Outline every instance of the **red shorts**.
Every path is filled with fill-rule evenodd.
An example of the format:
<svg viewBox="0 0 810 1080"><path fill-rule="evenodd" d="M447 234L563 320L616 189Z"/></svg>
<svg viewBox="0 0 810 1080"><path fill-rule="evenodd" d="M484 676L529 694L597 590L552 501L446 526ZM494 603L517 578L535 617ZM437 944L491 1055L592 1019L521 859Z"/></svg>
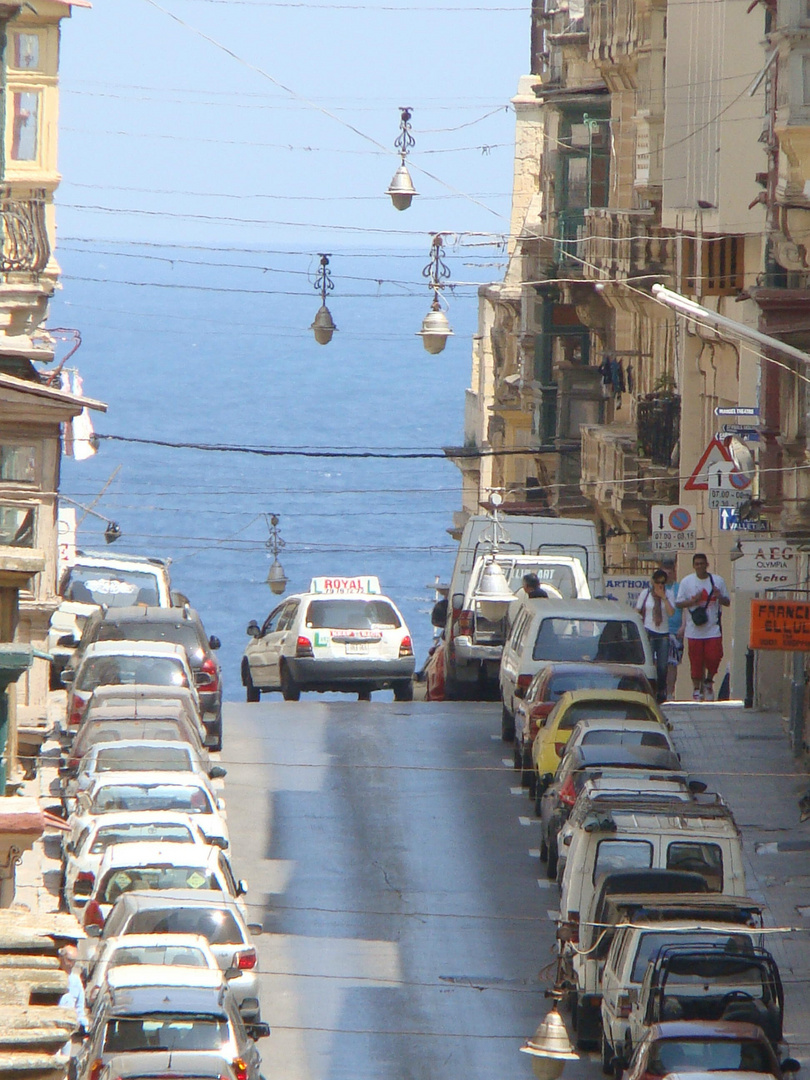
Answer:
<svg viewBox="0 0 810 1080"><path fill-rule="evenodd" d="M716 674L723 656L722 636L703 639L688 638L688 652L692 679L696 681L711 680Z"/></svg>

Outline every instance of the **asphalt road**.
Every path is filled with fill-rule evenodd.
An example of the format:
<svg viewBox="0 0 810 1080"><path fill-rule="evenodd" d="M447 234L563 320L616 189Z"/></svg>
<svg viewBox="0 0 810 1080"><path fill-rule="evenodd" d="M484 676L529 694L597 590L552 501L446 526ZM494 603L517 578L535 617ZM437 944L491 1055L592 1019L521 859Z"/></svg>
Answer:
<svg viewBox="0 0 810 1080"><path fill-rule="evenodd" d="M536 853L538 832L528 799L517 790L508 747L501 743L499 709L493 704L323 702L307 698L300 702L225 706L226 793L235 869L249 881L250 920L265 927L258 944L263 1016L274 1033L261 1043L265 1077L287 1080L467 1080L471 1078L531 1077L531 1059L518 1050L551 1006L543 992L553 982L553 930L546 911L557 906L557 888L549 885ZM600 1076L594 1059L568 1064L565 1077Z"/></svg>

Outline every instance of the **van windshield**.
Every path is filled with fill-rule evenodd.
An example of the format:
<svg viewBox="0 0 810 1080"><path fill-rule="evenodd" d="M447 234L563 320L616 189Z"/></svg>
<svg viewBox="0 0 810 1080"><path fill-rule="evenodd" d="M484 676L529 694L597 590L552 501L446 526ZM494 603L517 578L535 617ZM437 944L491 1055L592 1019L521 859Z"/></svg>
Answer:
<svg viewBox="0 0 810 1080"><path fill-rule="evenodd" d="M637 626L634 622L618 619L600 620L565 618L545 618L540 622L531 657L536 661L583 661L599 663L621 663L641 665L645 663L644 650Z"/></svg>

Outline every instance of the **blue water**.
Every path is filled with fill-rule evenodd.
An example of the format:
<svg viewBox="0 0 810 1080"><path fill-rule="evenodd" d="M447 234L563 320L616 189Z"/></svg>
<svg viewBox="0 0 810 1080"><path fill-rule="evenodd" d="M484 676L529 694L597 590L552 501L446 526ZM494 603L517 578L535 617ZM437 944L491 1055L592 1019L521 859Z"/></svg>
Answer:
<svg viewBox="0 0 810 1080"><path fill-rule="evenodd" d="M79 327L84 343L73 359L84 380L85 394L108 402L109 414L93 418L98 432L150 439L264 446L437 448L462 441L464 389L469 385L470 345L478 308L474 288L448 299L455 336L441 356L429 357L415 335L431 300L420 274L425 258L417 252L338 254L331 259L337 288L328 303L339 330L329 346L317 346L308 328L320 302L305 274L315 266L309 256L155 249L123 245L91 249L75 244L58 251L65 285L52 304L49 326ZM200 610L209 632L221 637L226 698L241 699L239 665L250 619L262 620L276 603L265 581L270 562L264 514L278 513L285 546L280 558L289 580L287 593L305 590L312 575L373 573L400 607L413 635L419 665L433 636L428 617L435 575L447 580L455 548L446 531L460 502L460 473L446 460L413 460L268 458L106 441L92 460L63 460L62 492L85 505L95 498L118 465L120 471L94 509L122 526L118 550L172 558L172 582ZM79 530L79 546L103 549L104 521L86 515ZM464 266L454 277L485 280L499 277L497 269ZM382 279L383 285L350 279L354 277ZM167 258L212 263L191 266Z"/></svg>

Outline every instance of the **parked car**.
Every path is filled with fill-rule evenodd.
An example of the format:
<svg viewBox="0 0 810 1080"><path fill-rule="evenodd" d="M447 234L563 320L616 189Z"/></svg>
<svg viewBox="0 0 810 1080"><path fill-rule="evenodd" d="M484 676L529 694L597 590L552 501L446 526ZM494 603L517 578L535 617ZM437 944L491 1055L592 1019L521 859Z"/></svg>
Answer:
<svg viewBox="0 0 810 1080"><path fill-rule="evenodd" d="M175 1050L167 1053L150 1051L117 1055L110 1059L99 1074L98 1080L248 1080L248 1066L240 1060L231 1063L223 1057L214 1054Z"/></svg>
<svg viewBox="0 0 810 1080"><path fill-rule="evenodd" d="M125 706L136 709L134 716L140 708L149 705L163 705L170 701L178 703L186 713L190 721L196 724L200 731L200 741L205 743L205 730L200 718L198 694L194 688L172 685L127 684L125 685L100 685L93 692L86 708L85 716L89 718L97 708L113 706Z"/></svg>
<svg viewBox="0 0 810 1080"><path fill-rule="evenodd" d="M60 774L64 782L75 775L83 758L94 746L115 743L153 742L186 743L203 762L207 756L202 741L203 729L201 723L190 720L182 703L169 701L163 704L111 705L88 710L71 743L62 750Z"/></svg>
<svg viewBox="0 0 810 1080"><path fill-rule="evenodd" d="M707 1076L716 1080L719 1073L731 1080L755 1074L762 1080L762 1074L781 1080L787 1074L799 1071L800 1063L791 1057L779 1062L766 1036L758 1026L746 1023L697 1021L675 1021L652 1026L638 1047L626 1069L625 1080L638 1080L675 1075L689 1074L691 1080Z"/></svg>
<svg viewBox="0 0 810 1080"><path fill-rule="evenodd" d="M168 810L178 811L193 816L203 832L212 842L217 841L223 846L227 846L229 840L226 822L224 801L216 797L206 778L188 773L132 772L101 776L87 789L77 794L78 808L68 821L74 830L83 828L94 817L116 812L152 812Z"/></svg>
<svg viewBox="0 0 810 1080"><path fill-rule="evenodd" d="M83 925L88 932L93 927L102 928L117 898L126 892L184 890L219 891L238 904L247 891L247 882L235 879L227 856L217 848L198 843L186 844L166 844L155 841L111 846L104 852L92 893L83 911Z"/></svg>
<svg viewBox="0 0 810 1080"><path fill-rule="evenodd" d="M71 665L75 667L90 644L101 641L161 641L183 646L194 677L194 684L198 694L203 721L211 738L208 744L215 750L222 749L222 681L220 665L215 653L221 646L219 638L207 635L198 612L189 606L177 608L142 606L115 608L104 607L90 615L86 622Z"/></svg>
<svg viewBox="0 0 810 1080"><path fill-rule="evenodd" d="M75 732L82 720L93 691L101 685L147 685L193 687L193 678L185 651L181 646L160 642L99 642L89 646L76 669L66 668L62 674L62 680L68 688L67 707L67 731ZM195 702L199 713L199 699Z"/></svg>
<svg viewBox="0 0 810 1080"><path fill-rule="evenodd" d="M100 991L105 984L108 970L135 965L195 967L221 971L220 966L206 939L202 935L189 934L159 935L133 935L111 938L101 943L98 953L92 964L92 975L87 978L86 999L90 1008L94 1005Z"/></svg>
<svg viewBox="0 0 810 1080"><path fill-rule="evenodd" d="M226 771L221 765L212 765L203 751L202 755L190 742L179 740L142 740L138 739L95 743L76 765L75 776L62 783L66 798L74 797L80 790L88 788L98 776L121 772L188 772L204 776L211 780L226 777Z"/></svg>
<svg viewBox="0 0 810 1080"><path fill-rule="evenodd" d="M171 607L173 602L168 564L165 560L115 552L88 552L76 552L76 558L62 573L58 586L61 602L51 618L48 633L47 648L52 657L52 687L59 687L58 676L70 660L88 617L103 605L109 608L143 603L152 606Z"/></svg>
<svg viewBox="0 0 810 1080"><path fill-rule="evenodd" d="M252 639L245 651L241 669L248 702L258 701L262 692L281 691L284 700L298 701L302 690L356 692L360 700L369 700L372 691L391 688L397 701L412 701L414 665L412 639L403 618L392 601L380 593L379 581L374 577L348 578L313 578L309 592L289 597L272 611L261 627L252 621L246 630Z"/></svg>
<svg viewBox="0 0 810 1080"><path fill-rule="evenodd" d="M653 688L642 669L630 670L626 667L603 664L560 662L546 664L532 679L523 696L515 698L515 741L514 752L515 768L522 770L522 783L529 788L530 798L534 797L531 761L531 748L541 722L551 711L562 695L569 691L588 690L622 690L638 692L654 697Z"/></svg>
<svg viewBox="0 0 810 1080"><path fill-rule="evenodd" d="M140 966L110 972L104 989L98 999L90 1032L81 1052L77 1069L82 1080L96 1080L109 1060L123 1052L191 1050L206 1052L234 1063L240 1059L246 1064L247 1080L260 1080L261 1060L253 1040L269 1035L269 1027L259 1022L244 1024L235 1001L222 973L203 969Z"/></svg>
<svg viewBox="0 0 810 1080"><path fill-rule="evenodd" d="M64 902L72 914L79 918L95 888L96 880L105 852L113 845L120 846L150 842L210 845L210 841L192 816L175 811L128 811L101 815L83 820L63 842L64 865L62 891Z"/></svg>
<svg viewBox="0 0 810 1080"><path fill-rule="evenodd" d="M238 906L220 892L199 890L174 890L165 893L126 893L119 897L107 919L101 935L101 942L120 937L127 940L131 935L153 937L158 943L163 934L200 934L206 939L223 971L236 969L239 973L228 982L244 1018L258 1020L260 1013L256 951L251 938L263 932L259 924L247 924Z"/></svg>
<svg viewBox="0 0 810 1080"><path fill-rule="evenodd" d="M583 662L626 666L629 673L641 668L649 681L655 678L655 669L649 641L639 613L607 600L583 600L563 601L523 597L513 607L511 629L503 650L499 676L502 702L502 734L505 741L514 740L516 701L523 697L534 676L549 663L566 662Z"/></svg>
<svg viewBox="0 0 810 1080"><path fill-rule="evenodd" d="M554 775L546 774L536 779L535 809L541 820L541 859L547 861L547 872L550 879L557 877L558 834L569 815L586 780L599 774L606 768L633 773L647 774L653 772L666 775L678 771L680 764L678 757L670 751L644 747L614 747L607 745L598 745L591 747L579 747L564 754Z"/></svg>
<svg viewBox="0 0 810 1080"><path fill-rule="evenodd" d="M641 693L620 690L607 691L587 689L565 692L540 725L531 748L531 757L536 789L537 778L549 773L553 774L566 747L572 730L579 721L642 721L659 728L665 734L668 723L653 698ZM664 746L675 751L671 741L665 741Z"/></svg>
<svg viewBox="0 0 810 1080"><path fill-rule="evenodd" d="M627 746L644 746L668 750L677 753L673 739L668 729L655 721L637 720L588 719L578 721L572 730L566 748L572 749L578 746L604 745Z"/></svg>

